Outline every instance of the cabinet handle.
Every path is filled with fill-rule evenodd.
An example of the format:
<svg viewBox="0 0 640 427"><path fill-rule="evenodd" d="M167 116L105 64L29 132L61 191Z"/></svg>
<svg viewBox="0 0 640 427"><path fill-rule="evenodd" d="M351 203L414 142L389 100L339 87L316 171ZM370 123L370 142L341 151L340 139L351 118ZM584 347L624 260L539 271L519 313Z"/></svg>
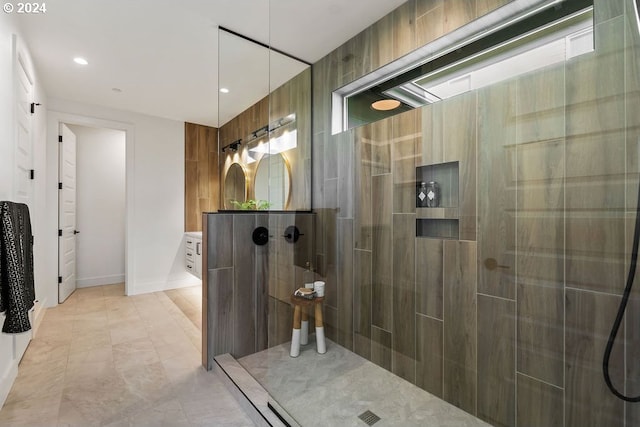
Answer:
<svg viewBox="0 0 640 427"><path fill-rule="evenodd" d="M201 242L197 242L196 245L196 255L201 255L200 248Z"/></svg>
<svg viewBox="0 0 640 427"><path fill-rule="evenodd" d="M194 241L188 240L187 239L187 244L192 244L193 242Z"/></svg>
<svg viewBox="0 0 640 427"><path fill-rule="evenodd" d="M187 252L187 256L192 256L192 253L191 252Z"/></svg>

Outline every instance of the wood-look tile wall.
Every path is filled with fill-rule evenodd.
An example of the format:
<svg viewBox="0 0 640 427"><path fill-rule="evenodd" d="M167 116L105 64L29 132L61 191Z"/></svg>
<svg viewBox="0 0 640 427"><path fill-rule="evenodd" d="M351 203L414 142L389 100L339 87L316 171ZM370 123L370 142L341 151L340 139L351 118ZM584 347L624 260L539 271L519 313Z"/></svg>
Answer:
<svg viewBox="0 0 640 427"><path fill-rule="evenodd" d="M601 364L606 340L624 286L635 216L639 174L640 102L640 41L631 16L631 2L595 0L596 51L520 77L336 135L330 135L330 92L507 2L503 0L411 0L314 64L314 148L313 204L318 213L318 259L328 287L328 337L432 393L497 426L632 426L640 421L638 405L616 400L603 383ZM460 240L449 240L415 237L415 166L459 161ZM612 357L612 377L619 389L640 393L639 289L635 291Z"/></svg>
<svg viewBox="0 0 640 427"><path fill-rule="evenodd" d="M202 231L202 212L218 211L219 206L220 190L218 156L218 129L211 127L185 122L185 232L196 231Z"/></svg>
<svg viewBox="0 0 640 427"><path fill-rule="evenodd" d="M203 215L205 225L203 235L206 256L203 267L203 297L207 310L203 310L203 363L210 369L212 365L214 356L229 353L238 358L290 340L292 325L292 310L290 306L290 296L296 288L315 279L315 274L296 264L307 264L298 260L313 259L313 244L315 237L315 215L311 213L282 213L272 214L262 213L211 213ZM269 228L270 242L261 246L253 243L252 234L255 228L260 226ZM285 227L296 225L302 234L296 243L290 243L284 239ZM351 242L345 242L346 246L352 248Z"/></svg>

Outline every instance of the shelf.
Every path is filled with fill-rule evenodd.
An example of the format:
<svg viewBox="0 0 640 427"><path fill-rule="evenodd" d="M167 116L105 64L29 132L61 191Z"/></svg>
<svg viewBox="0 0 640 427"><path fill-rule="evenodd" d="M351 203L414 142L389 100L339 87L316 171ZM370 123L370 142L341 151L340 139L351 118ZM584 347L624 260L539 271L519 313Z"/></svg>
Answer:
<svg viewBox="0 0 640 427"><path fill-rule="evenodd" d="M438 207L416 207L416 237L444 239L459 239L459 162L448 162L421 166L416 168L416 189L420 182L437 182L440 190L440 202ZM419 201L416 197L416 205Z"/></svg>
<svg viewBox="0 0 640 427"><path fill-rule="evenodd" d="M458 208L443 208L440 207L436 208L416 208L416 217L419 219L458 219L459 212Z"/></svg>

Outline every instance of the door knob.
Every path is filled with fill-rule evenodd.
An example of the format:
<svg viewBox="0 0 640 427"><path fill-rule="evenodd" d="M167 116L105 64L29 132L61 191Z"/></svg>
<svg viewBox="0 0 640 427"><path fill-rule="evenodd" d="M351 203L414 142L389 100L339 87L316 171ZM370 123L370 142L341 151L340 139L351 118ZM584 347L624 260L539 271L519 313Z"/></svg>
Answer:
<svg viewBox="0 0 640 427"><path fill-rule="evenodd" d="M73 234L76 235L74 234L79 234L80 232L78 230L74 230Z"/></svg>

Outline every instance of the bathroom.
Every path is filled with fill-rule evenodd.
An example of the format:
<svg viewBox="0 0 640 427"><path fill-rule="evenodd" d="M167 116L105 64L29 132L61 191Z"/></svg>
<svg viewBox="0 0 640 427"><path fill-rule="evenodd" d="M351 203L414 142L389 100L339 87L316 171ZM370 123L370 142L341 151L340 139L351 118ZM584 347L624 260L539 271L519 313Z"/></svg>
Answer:
<svg viewBox="0 0 640 427"><path fill-rule="evenodd" d="M274 91L262 110L267 118L239 128L238 135L247 135L294 112L298 143L295 156L288 158L290 201L261 212L239 213L225 204L220 213L202 216L205 239L205 300L203 331L203 365L214 368L214 357L228 352L241 362L250 354L264 361L258 381L301 358L270 359L266 348L287 347L291 336L290 292L313 280L325 280L324 327L329 344L327 354L315 354L313 340L302 351L308 360L350 353L376 366L490 424L500 426L631 426L640 424L640 405L614 397L603 378L603 356L626 284L637 210L639 117L638 25L633 1L594 0L592 16L594 48L589 52L380 120L336 129L334 95L373 71L457 31L469 23L519 1L493 0L462 1L410 0L298 74L303 83L287 93L287 103ZM632 292L607 365L613 386L626 396L637 396L640 386L640 303L637 290ZM253 177L258 166L247 162L248 144L218 154L221 178L234 162L243 166L246 182L242 195L260 200ZM435 211L416 207L416 184L434 176L440 185L442 205ZM262 383L281 412L298 421L299 408L289 407L281 388ZM252 245L249 234L260 225L269 231L269 245ZM300 240L292 244L281 237L292 223L301 229ZM249 283L252 310L245 310L238 283ZM327 396L342 371L323 372ZM226 309L217 304L220 290L221 283L229 283ZM254 328L248 344L234 348L234 338L247 335L247 327ZM239 140L222 132L218 146L223 147ZM280 31L275 12L266 31ZM216 341L223 317L227 320L224 339ZM266 88L282 87L264 76ZM359 409L363 401L347 402Z"/></svg>

